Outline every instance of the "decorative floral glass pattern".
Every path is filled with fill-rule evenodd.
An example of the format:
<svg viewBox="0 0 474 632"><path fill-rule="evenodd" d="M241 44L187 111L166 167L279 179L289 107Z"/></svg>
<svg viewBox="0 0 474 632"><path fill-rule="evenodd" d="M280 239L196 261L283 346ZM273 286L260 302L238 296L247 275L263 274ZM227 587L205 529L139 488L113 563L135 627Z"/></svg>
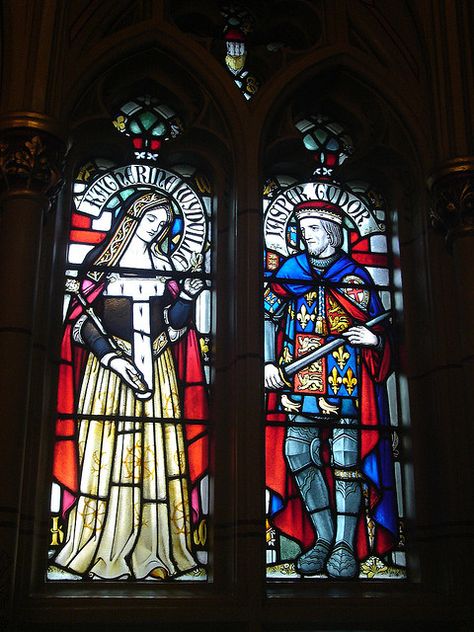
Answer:
<svg viewBox="0 0 474 632"><path fill-rule="evenodd" d="M139 160L156 160L160 149L163 142L176 137L182 132L182 124L178 116L169 106L162 104L155 98L148 96L135 98L122 106L113 123L119 132L131 137L135 153L135 158Z"/></svg>

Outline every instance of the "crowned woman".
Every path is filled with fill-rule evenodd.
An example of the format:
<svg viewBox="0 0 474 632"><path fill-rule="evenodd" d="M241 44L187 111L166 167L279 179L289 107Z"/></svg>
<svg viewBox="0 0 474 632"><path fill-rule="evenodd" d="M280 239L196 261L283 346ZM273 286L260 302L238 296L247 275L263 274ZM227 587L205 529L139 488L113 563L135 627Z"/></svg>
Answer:
<svg viewBox="0 0 474 632"><path fill-rule="evenodd" d="M85 262L82 279L78 280L67 319L62 349L63 365L60 373L58 403L60 413L54 463L55 478L63 489L63 511L67 518L67 535L53 563L67 570L93 579L166 579L199 568L192 548L191 483L203 473L203 448L190 438L183 417L205 418L205 389L196 336L191 324L193 304L204 284L200 278L187 278L179 284L172 278L173 264L162 248L173 221L173 212L168 198L153 192L142 193L136 195L122 212L106 243L90 253ZM190 370L199 389L193 391L193 410L186 410L186 387L182 380L189 379ZM202 463L189 463L189 445Z"/></svg>

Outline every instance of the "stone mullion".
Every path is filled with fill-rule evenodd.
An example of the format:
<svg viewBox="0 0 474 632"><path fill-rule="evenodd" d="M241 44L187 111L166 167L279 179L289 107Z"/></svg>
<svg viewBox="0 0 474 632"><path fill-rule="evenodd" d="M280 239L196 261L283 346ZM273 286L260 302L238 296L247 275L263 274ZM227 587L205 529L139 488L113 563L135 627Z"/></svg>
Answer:
<svg viewBox="0 0 474 632"><path fill-rule="evenodd" d="M51 130L54 124L45 117L21 113L16 115L5 116L0 119L0 294L3 298L0 318L0 443L2 454L0 461L0 475L2 482L0 490L0 608L4 617L9 609L14 579L20 524L22 478L30 405L30 382L41 377L31 375L35 325L36 319L41 317L35 309L41 251L43 223L59 181L64 145Z"/></svg>
<svg viewBox="0 0 474 632"><path fill-rule="evenodd" d="M444 235L448 257L441 252L432 253L432 261L436 256L443 258L447 281L453 289L453 300L449 301L446 293L438 297L446 303L437 307L447 316L439 333L440 338L447 337L451 344L449 365L440 365L438 374L442 387L439 392L440 402L436 423L444 440L435 458L437 463L450 463L449 471L440 472L438 492L441 501L430 535L435 550L440 549L439 563L443 568L443 579L446 589L462 598L469 590L473 562L472 541L474 534L474 520L472 454L474 447L474 390L472 386L474 375L474 278L472 274L474 238L474 156L462 155L467 143L458 141L454 130L443 159L438 161L442 166L429 180L431 195L431 218L433 227ZM463 99L446 109L445 116L451 116L451 130L457 129L456 117L463 104ZM456 152L458 157L449 159Z"/></svg>
<svg viewBox="0 0 474 632"><path fill-rule="evenodd" d="M431 213L432 226L445 236L447 250L452 256L455 285L457 289L457 307L455 311L456 323L460 348L459 357L464 358L474 358L474 285L474 279L472 274L474 226L474 156L449 161L444 168L430 179L430 185L432 198ZM474 369L474 360L469 362ZM467 379L469 384L473 376ZM466 387L466 392L473 390Z"/></svg>
<svg viewBox="0 0 474 632"><path fill-rule="evenodd" d="M263 376L262 372L263 326L260 309L261 263L262 252L260 227L261 217L261 196L259 151L255 140L260 135L254 121L248 121L237 165L241 165L235 174L237 207L236 213L235 290L236 303L235 322L238 345L236 352L235 373L238 407L238 429L236 438L238 483L237 488L238 513L237 532L237 581L239 598L247 603L255 622L259 620L264 576L264 472L263 464L264 442L262 414L263 402Z"/></svg>
<svg viewBox="0 0 474 632"><path fill-rule="evenodd" d="M458 579L453 583L460 594L470 595L471 574L474 561L472 539L474 535L474 498L473 491L474 479L472 466L474 445L474 391L473 387L474 373L474 281L472 273L474 240L474 171L458 178L454 187L464 212L461 224L451 246L453 256L456 300L453 325L457 332L457 343L459 347L456 354L460 359L461 379L452 390L451 396L461 401L461 414L458 419L452 418L454 427L451 432L453 443L451 455L455 493L457 501L451 515L452 529L455 535L451 558L452 575Z"/></svg>
<svg viewBox="0 0 474 632"><path fill-rule="evenodd" d="M470 132L474 110L472 95L472 39L469 32L470 3L463 0L426 0L424 15L430 17L425 23L426 46L431 70L433 120L433 155L432 166L436 169L429 179L431 225L445 237L445 252L437 239L430 239L429 265L434 309L442 316L434 331L436 342L433 346L435 369L432 380L437 400L430 423L433 427L436 439L431 445L430 460L434 470L431 483L437 487L432 491L431 518L422 529L430 559L437 561L429 573L436 574L436 583L450 594L461 598L469 590L473 560L471 543L474 531L472 486L474 482L472 471L474 389L472 383L474 376L474 279L472 274L474 235L474 140Z"/></svg>

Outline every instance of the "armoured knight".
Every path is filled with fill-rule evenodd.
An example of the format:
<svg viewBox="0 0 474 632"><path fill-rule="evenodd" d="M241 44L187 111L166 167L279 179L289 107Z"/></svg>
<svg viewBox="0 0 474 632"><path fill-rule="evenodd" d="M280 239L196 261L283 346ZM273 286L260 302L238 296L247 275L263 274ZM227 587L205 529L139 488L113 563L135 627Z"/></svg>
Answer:
<svg viewBox="0 0 474 632"><path fill-rule="evenodd" d="M392 548L397 529L395 516L392 466L382 426L387 424L385 381L390 372L390 350L383 324L369 328L364 325L384 311L370 274L342 250L343 236L343 211L326 201L307 200L295 208L303 251L285 260L272 276L265 292L265 385L268 390L280 393L281 409L286 413L287 425L284 447L284 457L316 536L312 544L295 559L296 570L303 575L326 574L334 578L350 578L358 576L360 560L368 556L365 512L366 508L377 530L375 551L381 554ZM289 381L284 367L338 337L345 338L340 346L295 373ZM284 508L274 522L283 530L290 520ZM368 504L363 503L363 486L367 490ZM293 526L293 534L298 538L297 529Z"/></svg>

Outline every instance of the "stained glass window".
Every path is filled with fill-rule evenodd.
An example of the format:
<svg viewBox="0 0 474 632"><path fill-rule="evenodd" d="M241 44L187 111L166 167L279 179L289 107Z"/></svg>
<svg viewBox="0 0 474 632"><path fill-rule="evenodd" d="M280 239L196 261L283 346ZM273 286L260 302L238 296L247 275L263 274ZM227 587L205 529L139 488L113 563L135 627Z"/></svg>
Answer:
<svg viewBox="0 0 474 632"><path fill-rule="evenodd" d="M224 29L224 37L226 48L225 63L229 71L232 75L235 83L245 98L249 100L255 95L259 87L259 82L255 75L248 70L247 65L247 41L248 35L253 29L254 20L247 8L243 7L236 3L230 3L222 6L221 12L226 21Z"/></svg>
<svg viewBox="0 0 474 632"><path fill-rule="evenodd" d="M313 154L315 169L311 179L301 182L288 177L271 177L266 184L264 196L264 226L265 248L264 294L265 324L267 577L273 580L330 579L401 579L406 577L401 435L404 429L399 416L399 381L394 371L395 349L392 326L400 297L399 276L394 263L397 244L383 197L366 182L339 182L334 171L352 152L351 140L339 124L321 116L312 116L297 123L305 147Z"/></svg>
<svg viewBox="0 0 474 632"><path fill-rule="evenodd" d="M169 109L143 97L125 105L114 123L131 135L137 155L134 163L119 167L107 160L94 159L79 168L73 188L70 237L67 245L64 308L64 327L61 348L51 503L52 524L47 575L48 580L155 580L205 581L208 576L207 522L209 513L208 444L208 392L212 368L212 274L211 263L212 221L211 190L207 178L187 165L166 169L156 165L154 138L171 138L178 128L177 117Z"/></svg>
<svg viewBox="0 0 474 632"><path fill-rule="evenodd" d="M160 103L158 99L147 95L130 101L122 106L113 123L118 131L132 138L135 158L139 160L157 161L159 151L163 142L174 138L182 132L182 125L181 121L174 111L165 104Z"/></svg>

